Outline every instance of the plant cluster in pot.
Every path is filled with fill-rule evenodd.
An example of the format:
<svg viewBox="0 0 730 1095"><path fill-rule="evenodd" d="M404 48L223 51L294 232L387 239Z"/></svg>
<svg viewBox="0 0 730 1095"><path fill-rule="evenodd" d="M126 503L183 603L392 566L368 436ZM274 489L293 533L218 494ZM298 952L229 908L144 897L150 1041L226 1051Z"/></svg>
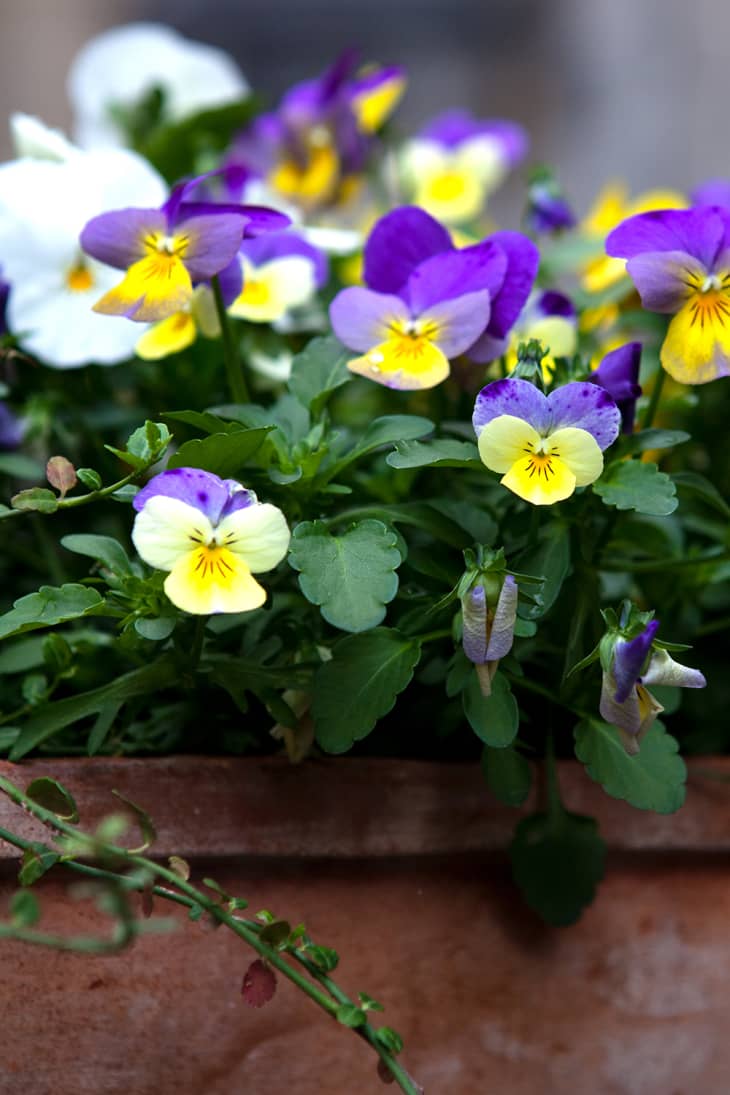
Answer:
<svg viewBox="0 0 730 1095"><path fill-rule="evenodd" d="M625 1029L642 1014L642 1036L664 1047L670 1017L677 1047L652 1066L652 1092L677 1082L713 1089L727 1064L720 1010L703 1026L702 1052L685 1055L698 1008L669 988L703 963L702 998L721 1008L722 915L729 895L713 863L618 858L597 902L576 925L604 875L605 851L725 851L724 761L693 760L689 805L684 753L722 752L725 698L716 635L725 627L728 578L724 387L730 214L717 185L690 196L656 191L630 202L611 190L578 222L552 174L529 175L522 231L486 229L487 198L528 152L520 126L448 110L384 154L381 134L406 86L404 71L342 55L324 75L291 88L274 111L259 115L232 60L157 26L130 25L91 41L74 63L69 84L78 114L77 144L23 115L12 119L18 157L0 168L0 240L5 288L2 430L4 614L0 618L1 847L10 899L1 925L8 983L19 995L42 984L49 1042L27 1026L35 1005L13 1012L3 1090L56 1091L74 1066L73 1092L196 1090L216 1095L234 1082L332 1092L393 1082L405 1092L492 1082L551 1092L591 1071L594 1092L630 1091L643 1048ZM523 1003L536 977L547 998L579 1004L535 1026ZM347 994L333 974L343 948L342 980L367 981L368 992ZM310 1041L315 1004L336 1020ZM377 1019L384 1003L407 1035L403 1038ZM152 58L171 57L162 87ZM689 900L687 878L713 896ZM302 991L276 996L282 978Z"/></svg>

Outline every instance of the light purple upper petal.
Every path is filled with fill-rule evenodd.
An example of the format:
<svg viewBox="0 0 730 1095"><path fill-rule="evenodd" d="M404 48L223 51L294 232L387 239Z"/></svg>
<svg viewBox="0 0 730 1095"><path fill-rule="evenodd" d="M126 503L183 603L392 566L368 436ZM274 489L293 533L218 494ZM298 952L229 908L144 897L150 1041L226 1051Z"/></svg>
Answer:
<svg viewBox="0 0 730 1095"><path fill-rule="evenodd" d="M310 260L314 268L316 286L320 287L326 283L328 276L328 262L324 253L319 249L295 232L284 231L265 233L253 239L244 240L239 251L256 267L280 258L291 256L300 256Z"/></svg>
<svg viewBox="0 0 730 1095"><path fill-rule="evenodd" d="M486 595L483 585L477 585L468 591L461 601L462 609L463 629L462 642L465 655L475 664L482 664L486 661L487 641L486 635L487 609Z"/></svg>
<svg viewBox="0 0 730 1095"><path fill-rule="evenodd" d="M539 251L533 242L519 232L496 232L488 240L497 244L507 255L508 265L503 283L493 300L491 318L484 336L469 349L469 357L477 363L486 363L494 358L494 339L501 339L505 337L517 319L528 297L534 283L539 263Z"/></svg>
<svg viewBox="0 0 730 1095"><path fill-rule="evenodd" d="M726 244L726 223L718 208L699 207L687 210L657 210L639 214L625 220L610 233L606 240L606 253L612 256L629 259L641 253L663 251L688 253L700 261L707 270L712 270L718 254Z"/></svg>
<svg viewBox="0 0 730 1095"><path fill-rule="evenodd" d="M702 183L691 192L690 197L694 205L720 206L730 208L730 180L724 179L713 179Z"/></svg>
<svg viewBox="0 0 730 1095"><path fill-rule="evenodd" d="M496 661L506 656L510 651L513 644L519 591L517 583L513 576L507 575L502 586L493 619L486 654L486 661Z"/></svg>
<svg viewBox="0 0 730 1095"><path fill-rule="evenodd" d="M434 256L420 264L409 278L402 294L410 303L414 316L424 312L438 302L462 296L481 290L487 290L490 297L494 297L503 283L507 268L507 257L504 251L490 240L480 244L456 251L448 251Z"/></svg>
<svg viewBox="0 0 730 1095"><path fill-rule="evenodd" d="M191 217L180 223L176 230L176 234L190 234L190 244L183 257L183 261L194 281L206 280L223 270L235 257L241 244L243 235L243 218L237 214L222 213Z"/></svg>
<svg viewBox="0 0 730 1095"><path fill-rule="evenodd" d="M588 382L571 382L551 392L547 398L551 419L550 432L566 427L573 427L585 430L593 436L600 448L604 450L616 440L621 426L621 417L618 407L607 391L595 384Z"/></svg>
<svg viewBox="0 0 730 1095"><path fill-rule="evenodd" d="M385 293L398 293L418 265L434 255L454 249L449 233L441 224L423 210L414 206L404 206L391 211L379 220L371 232L364 249L364 279L369 288Z"/></svg>
<svg viewBox="0 0 730 1095"><path fill-rule="evenodd" d="M684 251L657 251L637 254L627 261L627 269L640 295L643 307L650 311L672 314L679 310L688 293L689 278L693 276L703 279L706 274L706 268L689 253Z"/></svg>
<svg viewBox="0 0 730 1095"><path fill-rule="evenodd" d="M145 255L144 238L149 233L167 233L167 218L161 210L151 209L127 208L101 214L91 219L81 232L80 243L86 253L106 264L119 269L126 269Z"/></svg>
<svg viewBox="0 0 730 1095"><path fill-rule="evenodd" d="M418 132L419 137L439 143L448 148L454 148L465 141L476 137L485 136L494 140L502 149L505 160L511 167L522 160L526 154L528 145L527 135L524 129L515 123L499 119L479 120L466 110L454 109L442 113L433 119Z"/></svg>
<svg viewBox="0 0 730 1095"><path fill-rule="evenodd" d="M618 639L614 648L613 673L616 685L614 700L620 704L625 702L641 675L641 672L650 650L660 622L653 619L640 634L631 640Z"/></svg>
<svg viewBox="0 0 730 1095"><path fill-rule="evenodd" d="M528 381L518 378L507 378L490 383L481 390L477 397L472 421L477 437L487 424L495 418L502 415L510 415L525 420L542 435L546 434L550 421L550 411L547 397Z"/></svg>
<svg viewBox="0 0 730 1095"><path fill-rule="evenodd" d="M465 352L480 334L488 322L490 313L490 295L485 289L435 304L424 313L427 319L438 324L438 333L431 339L447 358L454 358Z"/></svg>
<svg viewBox="0 0 730 1095"><path fill-rule="evenodd" d="M151 498L160 495L175 498L199 510L206 515L214 526L228 513L255 502L255 496L233 480L222 480L216 475L199 469L187 468L179 468L166 471L152 478L133 500L134 508L139 512Z"/></svg>
<svg viewBox="0 0 730 1095"><path fill-rule="evenodd" d="M383 341L387 334L386 328L393 320L406 321L410 318L408 307L400 297L390 294L377 293L363 287L351 287L343 290L336 296L330 307L330 318L334 332L338 339L349 348L364 353Z"/></svg>
<svg viewBox="0 0 730 1095"><path fill-rule="evenodd" d="M236 215L242 219L244 238L253 237L265 232L285 230L292 222L287 215L276 210L261 206L233 203L222 203L205 201L187 202L180 204L177 223L190 218L205 215Z"/></svg>

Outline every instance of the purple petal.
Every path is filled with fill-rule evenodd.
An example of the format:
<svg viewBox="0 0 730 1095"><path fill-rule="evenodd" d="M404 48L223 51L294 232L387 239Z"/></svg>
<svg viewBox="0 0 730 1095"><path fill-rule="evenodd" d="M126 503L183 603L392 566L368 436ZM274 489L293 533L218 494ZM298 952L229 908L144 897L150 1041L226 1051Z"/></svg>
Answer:
<svg viewBox="0 0 730 1095"><path fill-rule="evenodd" d="M349 348L363 354L387 338L389 325L395 320L407 323L411 317L404 301L395 295L376 293L363 287L352 287L343 290L336 296L330 307L330 317L335 336Z"/></svg>
<svg viewBox="0 0 730 1095"><path fill-rule="evenodd" d="M691 192L690 197L695 206L705 205L730 208L730 180L724 179L713 179L702 183Z"/></svg>
<svg viewBox="0 0 730 1095"><path fill-rule="evenodd" d="M585 430L592 435L603 451L617 439L621 423L621 416L617 406L607 391L595 384L588 382L571 382L551 392L547 399L551 418L550 429L551 433L563 427L573 427Z"/></svg>
<svg viewBox="0 0 730 1095"><path fill-rule="evenodd" d="M451 359L465 352L479 336L488 322L490 313L490 297L486 289L436 304L427 310L423 318L438 325L438 330L431 340L447 358Z"/></svg>
<svg viewBox="0 0 730 1095"><path fill-rule="evenodd" d="M463 634L462 640L464 653L474 664L483 664L486 660L487 641L486 637L487 617L487 605L485 591L483 585L478 585L473 588L462 598Z"/></svg>
<svg viewBox="0 0 730 1095"><path fill-rule="evenodd" d="M492 311L490 321L484 336L469 349L469 357L477 363L485 363L493 358L494 338L503 339L516 321L528 297L534 283L539 263L539 252L534 243L520 233L510 232L498 232L490 237L490 242L496 243L507 255L508 265L503 284L492 301Z"/></svg>
<svg viewBox="0 0 730 1095"><path fill-rule="evenodd" d="M434 255L454 249L449 233L441 224L419 207L405 206L394 210L380 219L371 232L364 249L364 280L368 287L381 293L397 293L404 285L417 266Z"/></svg>
<svg viewBox="0 0 730 1095"><path fill-rule="evenodd" d="M606 253L611 256L629 259L638 254L661 251L688 253L700 261L707 270L712 270L718 253L726 244L726 221L718 208L700 207L687 210L660 210L643 213L629 218L616 227L606 238Z"/></svg>
<svg viewBox="0 0 730 1095"><path fill-rule="evenodd" d="M439 143L448 148L454 148L466 141L478 137L489 137L500 146L505 160L511 167L522 160L527 153L528 141L525 129L514 123L500 119L479 120L465 110L455 109L440 114L419 131L418 137Z"/></svg>
<svg viewBox="0 0 730 1095"><path fill-rule="evenodd" d="M467 351L467 356L472 360L477 361L473 356L474 345L478 347L478 364L487 364L499 358L505 354L509 346L509 338L497 338L485 331Z"/></svg>
<svg viewBox="0 0 730 1095"><path fill-rule="evenodd" d="M638 382L642 349L641 342L630 342L611 351L604 356L599 367L589 377L590 382L597 384L604 388L616 403L621 414L623 432L630 434L633 430L636 402L643 392Z"/></svg>
<svg viewBox="0 0 730 1095"><path fill-rule="evenodd" d="M145 255L144 237L150 233L168 233L167 216L159 209L149 209L127 208L101 214L91 219L81 232L80 243L86 253L106 264L119 269L126 269Z"/></svg>
<svg viewBox="0 0 730 1095"><path fill-rule="evenodd" d="M151 479L133 500L134 508L139 512L150 498L161 495L178 499L199 510L206 515L213 526L217 525L222 516L254 501L255 497L234 480L221 480L218 476L202 470L190 468L178 468L163 472Z"/></svg>
<svg viewBox="0 0 730 1095"><path fill-rule="evenodd" d="M316 285L320 287L325 284L328 278L328 260L321 250L296 233L287 231L266 233L254 239L244 240L239 251L255 266L259 266L279 258L295 255L308 259L313 263Z"/></svg>
<svg viewBox="0 0 730 1095"><path fill-rule="evenodd" d="M498 416L509 415L523 419L541 434L546 433L550 420L548 398L527 380L507 378L493 382L484 387L477 397L472 421L477 437L488 423Z"/></svg>
<svg viewBox="0 0 730 1095"><path fill-rule="evenodd" d="M534 307L537 316L547 317L552 316L558 316L570 319L575 319L577 314L574 304L568 296L560 292L552 290L545 290L536 298Z"/></svg>
<svg viewBox="0 0 730 1095"><path fill-rule="evenodd" d="M559 194L552 193L549 188L536 184L531 187L527 215L527 221L530 228L537 233L549 233L573 227L576 223L576 218L566 199Z"/></svg>
<svg viewBox="0 0 730 1095"><path fill-rule="evenodd" d="M4 402L0 402L0 451L11 451L18 448L22 440L24 430L21 422L7 406Z"/></svg>
<svg viewBox="0 0 730 1095"><path fill-rule="evenodd" d="M678 311L688 294L689 279L698 277L702 280L706 275L706 269L692 255L685 251L657 251L641 253L628 260L627 269L640 295L643 307L650 311L673 314Z"/></svg>
<svg viewBox="0 0 730 1095"><path fill-rule="evenodd" d="M245 238L252 237L264 232L285 230L291 223L291 219L285 214L267 207L243 204L201 201L199 202L186 202L181 205L178 216L178 223L189 218L206 215L236 215L242 219Z"/></svg>
<svg viewBox="0 0 730 1095"><path fill-rule="evenodd" d="M243 231L243 220L240 215L224 213L191 217L181 222L176 229L176 233L188 235L190 242L188 248L183 256L183 262L194 281L207 280L228 266L237 254L242 241Z"/></svg>
<svg viewBox="0 0 730 1095"><path fill-rule="evenodd" d="M618 703L615 698L616 683L612 673L604 671L602 678L602 686L599 707L600 716L607 722L629 735L636 735L640 732L642 721L637 690L633 687L623 702Z"/></svg>
<svg viewBox="0 0 730 1095"><path fill-rule="evenodd" d="M409 302L414 315L418 315L429 309L436 303L484 290L493 298L503 283L507 267L507 257L502 249L489 240L485 242L459 251L449 251L436 255L420 264L408 279L403 295ZM487 326L485 320L482 330Z"/></svg>
<svg viewBox="0 0 730 1095"><path fill-rule="evenodd" d="M653 619L640 634L631 640L618 639L614 649L613 664L612 669L616 687L614 698L617 704L624 703L641 676L641 672L650 650L660 622Z"/></svg>
<svg viewBox="0 0 730 1095"><path fill-rule="evenodd" d="M504 580L493 618L486 655L486 660L495 661L505 657L511 649L513 644L519 591L517 583L513 576L507 575Z"/></svg>
<svg viewBox="0 0 730 1095"><path fill-rule="evenodd" d="M220 271L217 276L223 300L226 307L230 306L237 298L241 293L243 286L243 271L241 262L238 254L236 254L229 264Z"/></svg>

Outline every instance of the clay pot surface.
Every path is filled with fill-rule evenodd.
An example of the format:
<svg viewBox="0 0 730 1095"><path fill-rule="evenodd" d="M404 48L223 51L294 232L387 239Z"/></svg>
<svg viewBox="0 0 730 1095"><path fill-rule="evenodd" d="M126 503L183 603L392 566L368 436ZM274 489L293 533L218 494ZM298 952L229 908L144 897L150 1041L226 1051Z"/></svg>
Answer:
<svg viewBox="0 0 730 1095"><path fill-rule="evenodd" d="M476 1095L499 1090L510 1095L728 1095L730 1070L728 971L730 967L730 759L703 758L691 764L687 805L671 818L645 814L609 798L573 763L560 765L561 786L568 809L596 816L610 849L606 876L596 901L576 927L549 929L524 907L512 884L505 852L518 812L501 806L486 793L477 766L384 760L327 760L293 768L278 759L173 758L132 760L34 761L0 771L23 786L38 774L53 775L75 794L86 829L118 808L114 788L151 812L158 829L157 855L181 854L192 860L193 882L211 874L224 888L307 928L314 939L341 952L337 980L352 995L365 990L385 1005L383 1020L406 1040L402 1061L430 1095ZM157 903L154 912L177 920L177 931L144 936L120 956L93 957L36 950L14 942L0 945L3 1026L0 1089L4 1095L372 1095L384 1091L370 1050L281 979L274 1001L256 1011L241 1000L241 983L252 954L228 932L190 923L184 912ZM72 934L103 931L104 919L88 899L69 900L70 877L52 875L36 887L44 909L42 927ZM0 825L46 841L48 834L0 796ZM0 841L0 916L14 887L18 853Z"/></svg>

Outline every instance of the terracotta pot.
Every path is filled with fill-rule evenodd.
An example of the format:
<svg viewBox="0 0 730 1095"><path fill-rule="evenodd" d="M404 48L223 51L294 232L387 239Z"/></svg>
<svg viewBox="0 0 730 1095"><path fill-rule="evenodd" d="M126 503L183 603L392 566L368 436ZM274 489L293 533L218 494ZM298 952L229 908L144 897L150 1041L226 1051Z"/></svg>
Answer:
<svg viewBox="0 0 730 1095"><path fill-rule="evenodd" d="M327 760L293 768L277 760L175 758L171 759L52 761L0 766L0 771L23 784L36 774L53 774L76 795L86 827L115 809L112 787L149 809L158 826L157 854L178 853L192 860L194 879L210 873L227 889L307 927L315 940L341 951L338 979L353 994L362 989L385 1004L384 1020L405 1037L404 1063L431 1095L502 1091L514 1095L690 1095L727 1095L730 1072L728 969L730 965L730 787L730 759L702 759L691 764L687 805L673 818L642 813L606 797L575 764L560 766L562 793L570 810L596 815L610 849L607 874L596 901L576 927L548 929L523 906L511 883L505 851L517 814L490 799L476 767L381 760ZM173 911L157 908L180 919L179 931L142 937L123 955L100 958L47 952L7 943L1 949L3 1029L0 1078L2 1095L289 1095L375 1095L382 1090L371 1051L283 982L271 1004L257 1012L243 1004L239 987L251 953L224 930L209 931ZM86 901L68 901L67 882L50 879L39 885L47 925L68 932L101 930L102 918ZM0 796L0 824L45 838L36 825ZM16 852L0 841L4 892L15 889Z"/></svg>

